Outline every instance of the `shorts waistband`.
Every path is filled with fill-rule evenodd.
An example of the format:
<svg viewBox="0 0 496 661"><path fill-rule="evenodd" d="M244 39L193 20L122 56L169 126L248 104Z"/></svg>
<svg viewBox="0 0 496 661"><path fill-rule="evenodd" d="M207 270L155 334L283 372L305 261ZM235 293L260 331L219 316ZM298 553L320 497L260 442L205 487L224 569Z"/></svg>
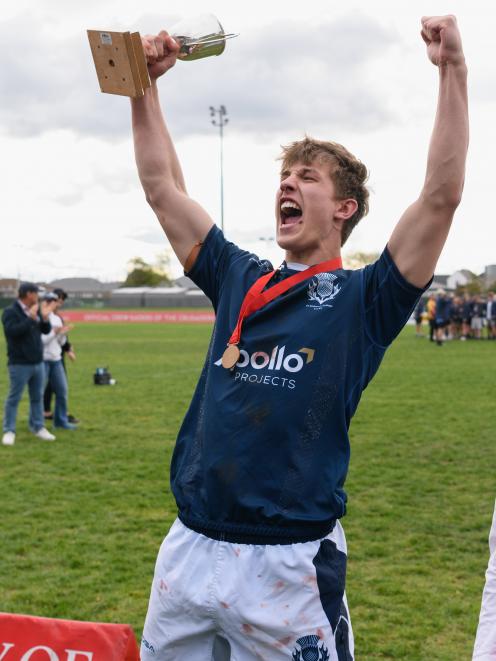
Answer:
<svg viewBox="0 0 496 661"><path fill-rule="evenodd" d="M307 531L296 534L289 530L283 533L249 532L215 529L209 526L203 526L179 515L181 522L188 528L211 539L237 544L266 545L288 545L296 543L302 543L319 540L324 538L332 532L336 524L335 520L317 528L312 528Z"/></svg>

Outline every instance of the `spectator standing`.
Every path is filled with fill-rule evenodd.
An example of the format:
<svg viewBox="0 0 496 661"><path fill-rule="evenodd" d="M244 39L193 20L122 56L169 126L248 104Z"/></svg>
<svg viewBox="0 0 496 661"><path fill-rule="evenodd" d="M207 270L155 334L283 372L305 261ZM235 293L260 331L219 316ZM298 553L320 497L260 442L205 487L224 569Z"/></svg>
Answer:
<svg viewBox="0 0 496 661"><path fill-rule="evenodd" d="M471 327L474 339L482 339L483 318L484 312L484 305L480 296L475 296L472 303L472 312Z"/></svg>
<svg viewBox="0 0 496 661"><path fill-rule="evenodd" d="M469 295L465 293L462 308L462 314L463 318L462 323L462 335L461 339L464 340L471 337L471 331L472 309L472 303Z"/></svg>
<svg viewBox="0 0 496 661"><path fill-rule="evenodd" d="M50 384L55 396L55 405L53 422L54 428L60 428L68 430L73 430L77 429L76 425L69 422L67 410L68 390L67 380L62 360L62 347L67 341L66 333L73 327L64 324L62 318L56 313L59 306L63 305L63 298L59 298L55 293L46 294L46 300L53 303L54 309L50 312L49 319L51 326L50 332L43 336L43 356L45 367L45 380Z"/></svg>
<svg viewBox="0 0 496 661"><path fill-rule="evenodd" d="M424 337L424 334L422 332L422 325L424 309L425 309L425 304L423 299L420 299L414 313L416 326L416 337Z"/></svg>
<svg viewBox="0 0 496 661"><path fill-rule="evenodd" d="M435 326L437 346L442 346L445 336L445 328L450 324L450 313L451 303L449 298L446 294L444 290L438 290L438 295L436 301Z"/></svg>
<svg viewBox="0 0 496 661"><path fill-rule="evenodd" d="M492 340L496 339L496 300L493 292L489 292L487 298L485 314L487 326L487 338Z"/></svg>
<svg viewBox="0 0 496 661"><path fill-rule="evenodd" d="M457 339L461 339L462 335L463 313L463 305L462 300L459 296L455 296L452 303L451 310L450 318L451 322L451 336Z"/></svg>
<svg viewBox="0 0 496 661"><path fill-rule="evenodd" d="M44 397L44 416L45 420L53 420L53 415L51 409L51 403L54 392L50 381L48 381L45 388ZM67 378L67 373L65 361L66 354L73 363L76 359L76 355L67 335L65 335L65 341L62 345L62 365ZM52 291L57 296L58 302L57 310L53 312L60 318L63 324L65 323L60 313L61 309L68 297L67 293L62 288L57 288ZM76 424L80 421L68 412L67 416L68 422Z"/></svg>
<svg viewBox="0 0 496 661"><path fill-rule="evenodd" d="M447 303L447 307L445 312L446 320L444 331L445 339L449 340L453 339L453 335L451 331L452 325L452 319L454 303L454 298L453 294L446 294Z"/></svg>
<svg viewBox="0 0 496 661"><path fill-rule="evenodd" d="M429 337L430 341L434 341L435 328L436 308L436 301L435 296L431 294L428 299L426 307L427 311L427 316L429 324Z"/></svg>
<svg viewBox="0 0 496 661"><path fill-rule="evenodd" d="M46 301L39 304L38 297L38 287L32 283L24 283L19 286L18 298L13 304L5 309L2 315L2 321L7 344L9 381L9 392L5 403L2 441L3 445L14 445L16 434L16 423L18 406L25 387L28 386L30 406L29 427L36 437L45 441L52 441L56 438L44 426L42 398L44 383L43 348L41 337L51 331L49 316L54 304Z"/></svg>

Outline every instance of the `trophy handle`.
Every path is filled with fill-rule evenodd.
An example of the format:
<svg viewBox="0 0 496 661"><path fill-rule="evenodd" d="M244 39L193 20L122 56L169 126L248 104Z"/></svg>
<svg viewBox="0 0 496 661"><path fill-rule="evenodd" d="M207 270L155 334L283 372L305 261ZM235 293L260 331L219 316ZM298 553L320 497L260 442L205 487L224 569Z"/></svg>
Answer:
<svg viewBox="0 0 496 661"><path fill-rule="evenodd" d="M228 39L231 39L239 36L239 33L229 33L227 34L223 34L220 38L217 36L208 37L200 39L196 41L188 41L187 44L189 46L193 46L207 44L213 44L220 43Z"/></svg>

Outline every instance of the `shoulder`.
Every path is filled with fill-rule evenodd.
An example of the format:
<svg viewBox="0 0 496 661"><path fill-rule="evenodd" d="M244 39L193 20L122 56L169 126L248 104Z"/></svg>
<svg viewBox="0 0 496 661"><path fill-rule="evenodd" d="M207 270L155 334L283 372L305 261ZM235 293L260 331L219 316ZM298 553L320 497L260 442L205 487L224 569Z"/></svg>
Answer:
<svg viewBox="0 0 496 661"><path fill-rule="evenodd" d="M2 314L2 319L6 319L17 315L22 312L21 308L17 302L15 302L6 308L5 308Z"/></svg>
<svg viewBox="0 0 496 661"><path fill-rule="evenodd" d="M217 276L221 275L226 276L228 272L234 272L238 278L244 270L258 270L262 274L273 270L272 264L267 260L261 259L256 255L239 247L232 242L226 239L221 229L214 225L206 236L196 260L190 270L185 274L194 281L201 276L202 272L208 271L213 268Z"/></svg>
<svg viewBox="0 0 496 661"><path fill-rule="evenodd" d="M415 300L427 290L431 283L432 279L422 287L418 287L414 285L405 278L398 268L387 246L386 246L377 260L361 269L367 286L372 286L379 289L385 286L395 289L415 298Z"/></svg>

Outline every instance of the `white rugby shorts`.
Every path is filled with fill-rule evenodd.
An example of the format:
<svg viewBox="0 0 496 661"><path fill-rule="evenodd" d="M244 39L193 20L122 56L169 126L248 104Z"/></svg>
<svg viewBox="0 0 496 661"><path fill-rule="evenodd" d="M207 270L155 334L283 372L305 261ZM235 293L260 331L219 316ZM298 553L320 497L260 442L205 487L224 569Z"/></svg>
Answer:
<svg viewBox="0 0 496 661"><path fill-rule="evenodd" d="M353 637L344 588L346 572L346 542L344 532L339 522L328 536L322 540L284 545L265 545L239 544L214 540L190 530L177 519L159 550L141 646L141 661L247 661L264 659L268 661L354 661Z"/></svg>
<svg viewBox="0 0 496 661"><path fill-rule="evenodd" d="M486 574L486 580L483 592L479 621L473 655L473 661L496 661L496 502L489 539L490 557Z"/></svg>

